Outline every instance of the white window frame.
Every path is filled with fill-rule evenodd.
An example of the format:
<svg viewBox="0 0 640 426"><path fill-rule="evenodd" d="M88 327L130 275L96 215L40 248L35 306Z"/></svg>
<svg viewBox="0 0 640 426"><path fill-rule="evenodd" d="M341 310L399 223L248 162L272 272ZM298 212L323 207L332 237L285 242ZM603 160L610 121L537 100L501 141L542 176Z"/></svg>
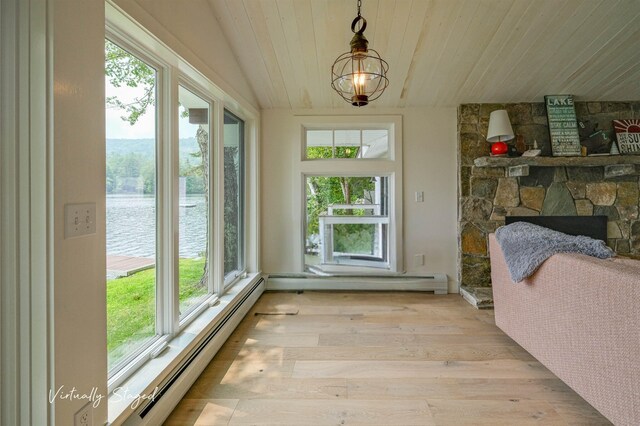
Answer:
<svg viewBox="0 0 640 426"><path fill-rule="evenodd" d="M214 127L217 125L214 110L216 106L216 102L192 80L188 76L180 74L178 78L178 91L181 86L209 104L209 146L208 150L209 158L208 215L208 231L210 239L214 238L213 229L214 222L210 216L214 216L214 198L215 194L214 187L217 177L214 173L215 168L212 162L217 133ZM201 297L199 304L190 308L181 320L180 318L179 301L173 306L175 310L174 315L177 319L178 325L174 324L174 329L181 331L202 312L218 297L215 287L215 273L212 268L214 264L216 255L215 248L210 242L207 257L207 262L209 266L208 287L208 294ZM172 163L173 185L173 196L175 200L179 200L179 130L178 119L179 109L176 105L176 134L172 140L178 142L171 144L172 154L176 160ZM179 296L179 233L176 231L174 243L178 250L174 251L173 261L174 267L173 280L175 284L174 292ZM174 211L172 228L179 231L179 203L173 202L172 207Z"/></svg>
<svg viewBox="0 0 640 426"><path fill-rule="evenodd" d="M389 242L389 272L398 273L403 272L403 227L402 218L403 201L402 180L403 176L402 163L402 115L366 115L338 116L320 115L308 116L300 115L295 117L296 125L299 129L300 143L295 145L299 151L296 156L298 160L296 174L299 178L298 190L294 193L294 205L301 220L297 232L295 252L295 261L303 271L305 267L304 253L306 229L306 180L308 176L384 176L389 178ZM389 148L388 158L376 159L355 158L351 159L340 158L322 159L306 159L306 130L312 130L344 130L371 129L376 130L389 129ZM372 268L372 274L381 273Z"/></svg>
<svg viewBox="0 0 640 426"><path fill-rule="evenodd" d="M170 202L171 196L167 194L165 188L167 184L165 177L162 172L163 164L167 157L162 147L167 136L171 134L171 127L169 123L163 123L162 118L166 116L167 102L168 96L166 92L168 87L167 81L172 79L170 66L160 58L150 54L140 47L107 28L105 38L133 55L156 70L156 143L155 147L156 189L156 251L155 258L157 267L155 280L156 284L155 302L156 300L155 336L149 339L137 349L119 362L108 372L110 378L126 376L130 370L138 368L144 361L150 352L165 344L171 328L165 321L158 321L159 318L171 317L172 309L164 303L166 292L172 290L159 285L167 276L171 276L172 272L166 263L168 255L166 250L172 246L166 243L167 232L163 232L164 224L163 206Z"/></svg>
<svg viewBox="0 0 640 426"><path fill-rule="evenodd" d="M242 161L243 161L242 192L242 246L239 256L243 257L242 268L231 272L225 276L224 273L224 257L222 267L223 291L227 290L235 284L240 279L245 276L247 271L246 258L247 243L248 245L246 226L247 228L247 202L249 201L247 192L247 144L248 144L246 119L243 116L243 114L232 107L226 106L222 111L222 123L224 123L224 114L225 110L232 114L237 118L243 121L243 138ZM224 171L224 143L221 143L219 156L221 160L221 170ZM222 219L224 219L224 198L222 201ZM224 182L222 182L222 194L224 191ZM224 256L224 247L222 247L222 256ZM224 245L224 238L221 243ZM224 172L222 177L224 179Z"/></svg>
<svg viewBox="0 0 640 426"><path fill-rule="evenodd" d="M257 141L259 133L259 112L252 106L233 97L183 59L158 39L133 20L111 1L105 3L106 37L158 69L163 78L158 85L158 139L157 170L158 224L156 285L157 289L157 305L156 322L158 337L144 349L128 358L129 362L108 378L108 388L110 393L124 382L152 383L162 381L162 376L152 377L138 372L157 354L165 350L175 356L169 363L176 363L184 354L172 346L183 348L186 340L195 339L194 329L206 329L216 318L204 324L201 318L208 318L217 310L216 301L234 285L246 285L260 275L259 254L259 192L259 154ZM178 235L176 231L178 226L179 165L178 158L178 88L180 84L210 103L210 169L209 233L210 289L214 292L180 321L178 291ZM225 108L244 121L244 204L244 270L234 281L225 284L223 273L223 237L223 214L223 116ZM110 407L109 418L122 416L122 412L112 412ZM174 337L179 343L172 344Z"/></svg>
<svg viewBox="0 0 640 426"><path fill-rule="evenodd" d="M392 125L389 123L384 124L373 127L356 127L352 128L346 127L333 128L319 127L304 127L303 136L304 145L302 151L302 160L307 161L345 160L349 161L356 160L364 161L393 159L393 149L391 145L394 138L391 134L392 132ZM335 157L335 150L336 146L335 139L335 133L340 130L353 131L359 131L359 138L360 142L359 146L360 150L360 155L362 155L362 149L364 145L363 140L363 130L388 130L388 144L389 144L386 158L368 158L360 156L353 158ZM308 148L307 139L308 131L332 131L332 158L308 158L307 153Z"/></svg>

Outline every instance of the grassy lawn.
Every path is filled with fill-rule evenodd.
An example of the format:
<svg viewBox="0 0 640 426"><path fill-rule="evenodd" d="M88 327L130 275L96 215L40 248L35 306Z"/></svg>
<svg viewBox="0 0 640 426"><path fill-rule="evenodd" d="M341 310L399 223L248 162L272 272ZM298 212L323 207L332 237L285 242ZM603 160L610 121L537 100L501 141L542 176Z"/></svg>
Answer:
<svg viewBox="0 0 640 426"><path fill-rule="evenodd" d="M144 270L129 276L107 281L107 338L110 368L132 350L138 343L147 339L155 334L155 268ZM202 277L205 259L180 259L179 263L180 283L179 290L180 310L184 311L188 306L191 299L200 297L208 291L198 283Z"/></svg>

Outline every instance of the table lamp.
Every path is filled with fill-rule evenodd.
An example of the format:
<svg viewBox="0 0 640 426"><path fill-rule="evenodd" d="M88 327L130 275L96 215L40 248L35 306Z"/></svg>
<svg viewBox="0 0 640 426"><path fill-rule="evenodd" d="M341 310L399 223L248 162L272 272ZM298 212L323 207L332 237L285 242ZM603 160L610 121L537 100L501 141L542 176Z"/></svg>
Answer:
<svg viewBox="0 0 640 426"><path fill-rule="evenodd" d="M491 143L491 155L506 155L508 152L508 145L504 142L514 139L514 133L506 110L495 110L490 113L487 137L487 141Z"/></svg>

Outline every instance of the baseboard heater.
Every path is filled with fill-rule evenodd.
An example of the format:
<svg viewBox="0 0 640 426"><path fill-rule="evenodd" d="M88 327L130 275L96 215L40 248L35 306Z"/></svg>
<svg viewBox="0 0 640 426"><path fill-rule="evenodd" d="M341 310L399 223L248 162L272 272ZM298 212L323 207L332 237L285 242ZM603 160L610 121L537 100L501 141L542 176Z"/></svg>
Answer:
<svg viewBox="0 0 640 426"><path fill-rule="evenodd" d="M270 274L267 279L266 290L283 291L310 290L327 291L432 291L436 294L448 294L448 282L446 274L441 273L427 274L422 276L416 275L394 275L384 276L362 275L328 276L321 276L310 274L291 273L293 274Z"/></svg>
<svg viewBox="0 0 640 426"><path fill-rule="evenodd" d="M256 289L265 282L264 278L260 278L245 294L235 306L221 319L211 331L189 354L180 366L176 368L159 388L156 393L156 397L152 400L137 413L142 420L147 415L162 398L171 387L194 361L197 357L225 326L228 322L232 320L237 311L242 308L244 304L253 294Z"/></svg>

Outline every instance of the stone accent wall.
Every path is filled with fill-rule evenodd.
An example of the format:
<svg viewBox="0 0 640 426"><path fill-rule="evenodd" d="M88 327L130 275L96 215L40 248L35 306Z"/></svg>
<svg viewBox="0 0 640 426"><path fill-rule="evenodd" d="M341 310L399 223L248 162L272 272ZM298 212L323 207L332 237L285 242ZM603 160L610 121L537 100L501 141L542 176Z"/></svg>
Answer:
<svg viewBox="0 0 640 426"><path fill-rule="evenodd" d="M488 235L504 224L505 215L608 215L608 244L620 254L640 255L640 223L639 219L640 185L640 166L631 164L593 167L575 166L576 158L567 158L567 165L563 167L476 167L473 162L476 158L489 155L490 144L485 139L490 112L497 109L507 109L515 133L531 148L535 139L545 155L551 155L546 112L544 103L520 103L516 104L464 104L459 107L458 114L459 231L459 281L463 287L472 288L491 286L488 247ZM578 119L589 120L610 132L610 137L614 138L611 121L617 118L640 118L640 102L577 102L576 109Z"/></svg>

